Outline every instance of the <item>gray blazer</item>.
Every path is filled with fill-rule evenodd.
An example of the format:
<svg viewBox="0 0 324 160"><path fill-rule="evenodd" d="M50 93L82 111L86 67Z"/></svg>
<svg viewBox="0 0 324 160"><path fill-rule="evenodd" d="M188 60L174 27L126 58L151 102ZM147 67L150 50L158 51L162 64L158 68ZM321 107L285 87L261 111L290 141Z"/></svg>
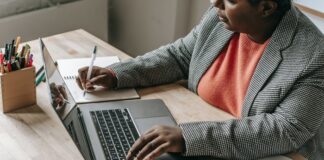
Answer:
<svg viewBox="0 0 324 160"><path fill-rule="evenodd" d="M257 66L249 86L243 105L242 118L220 122L204 122L180 124L182 129L186 147L185 156L209 156L230 159L254 159L272 155L284 154L295 151L310 159L322 159L324 150L324 127L323 123L324 115L324 36L297 8L293 7L285 15L273 34L269 43ZM128 61L110 66L116 73L118 80L118 88L141 86L149 86L172 82L182 79L188 79L188 88L196 93L199 81L204 73L217 57L220 52L234 33L226 30L216 14L216 9L211 7L197 26L185 37L144 55Z"/></svg>

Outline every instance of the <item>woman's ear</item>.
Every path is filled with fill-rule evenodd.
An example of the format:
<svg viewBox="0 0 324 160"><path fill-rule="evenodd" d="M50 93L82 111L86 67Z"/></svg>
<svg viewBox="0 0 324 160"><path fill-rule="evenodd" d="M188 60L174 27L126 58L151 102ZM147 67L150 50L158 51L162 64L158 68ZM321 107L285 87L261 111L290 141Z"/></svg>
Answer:
<svg viewBox="0 0 324 160"><path fill-rule="evenodd" d="M262 0L259 5L259 10L261 14L261 16L265 18L270 16L274 14L276 11L277 13L278 7L277 1L276 3L274 0Z"/></svg>

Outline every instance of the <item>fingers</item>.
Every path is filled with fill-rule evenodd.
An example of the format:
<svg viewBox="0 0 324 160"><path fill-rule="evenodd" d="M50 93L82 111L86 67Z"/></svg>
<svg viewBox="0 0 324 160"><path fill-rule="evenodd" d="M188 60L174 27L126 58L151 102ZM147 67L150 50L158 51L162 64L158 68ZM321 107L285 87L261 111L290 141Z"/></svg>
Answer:
<svg viewBox="0 0 324 160"><path fill-rule="evenodd" d="M127 155L127 159L132 159L133 157L137 157L138 152L145 146L154 139L155 139L157 135L153 132L152 133L146 134L142 136L138 139L136 141L129 151Z"/></svg>
<svg viewBox="0 0 324 160"><path fill-rule="evenodd" d="M78 72L79 72L79 76L76 78L76 82L81 89L89 90L93 90L94 88L93 86L95 85L102 86L109 89L113 87L114 78L110 70L106 68L96 67L98 66L93 66L92 72L91 73L90 80L87 80L88 67L84 67L79 69Z"/></svg>
<svg viewBox="0 0 324 160"><path fill-rule="evenodd" d="M136 158L138 159L142 159L148 155L154 150L160 146L160 145L164 143L163 139L158 137L159 138L157 138L150 142L146 144L144 148L137 154Z"/></svg>
<svg viewBox="0 0 324 160"><path fill-rule="evenodd" d="M88 83L86 83L86 87L96 85L104 85L104 82L102 82L106 80L104 80L106 76L107 75L100 75L96 76L90 79Z"/></svg>
<svg viewBox="0 0 324 160"><path fill-rule="evenodd" d="M84 87L83 88L87 91L91 91L95 89L94 85L97 85L104 86L103 82L101 82L105 80L103 79L107 76L105 75L100 75L95 77L94 77L90 79L90 80L86 82Z"/></svg>
<svg viewBox="0 0 324 160"><path fill-rule="evenodd" d="M138 140L135 143L130 150L130 151L127 156L127 160L129 160L135 158L139 160L144 159L144 160L148 159L152 159L156 158L162 154L166 152L180 153L184 151L185 143L182 135L182 131L179 127L163 126L156 126L151 129L143 136Z"/></svg>
<svg viewBox="0 0 324 160"><path fill-rule="evenodd" d="M81 85L80 84L81 87L80 88L84 89L86 81L87 75L87 74L89 67L82 67L84 68L80 68L78 71L79 74L77 79L79 79L76 81L79 81Z"/></svg>
<svg viewBox="0 0 324 160"><path fill-rule="evenodd" d="M154 131L156 131L154 130L158 127L156 126L153 127L144 133L144 135L148 134Z"/></svg>
<svg viewBox="0 0 324 160"><path fill-rule="evenodd" d="M165 143L164 143L159 146L155 149L148 155L143 159L146 160L153 160L158 157L162 155L162 154L166 152L167 148L171 145L167 142Z"/></svg>
<svg viewBox="0 0 324 160"><path fill-rule="evenodd" d="M77 85L78 83L79 88L83 90L83 87L81 81L79 77L76 78Z"/></svg>

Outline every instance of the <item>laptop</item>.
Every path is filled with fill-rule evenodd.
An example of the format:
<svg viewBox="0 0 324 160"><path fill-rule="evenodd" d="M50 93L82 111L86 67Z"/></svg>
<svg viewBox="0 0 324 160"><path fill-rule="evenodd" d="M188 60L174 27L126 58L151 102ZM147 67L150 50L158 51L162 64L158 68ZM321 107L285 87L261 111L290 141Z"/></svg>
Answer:
<svg viewBox="0 0 324 160"><path fill-rule="evenodd" d="M126 159L127 152L139 136L150 128L155 125L168 125L175 126L176 123L168 109L162 101L157 99L151 100L128 100L108 102L86 103L79 104L75 102L61 76L56 65L41 38L40 40L41 52L43 59L46 77L47 86L51 102L52 111L58 116L83 156L87 160L121 160ZM180 156L168 154L165 154L157 159L164 160L171 160L182 159Z"/></svg>

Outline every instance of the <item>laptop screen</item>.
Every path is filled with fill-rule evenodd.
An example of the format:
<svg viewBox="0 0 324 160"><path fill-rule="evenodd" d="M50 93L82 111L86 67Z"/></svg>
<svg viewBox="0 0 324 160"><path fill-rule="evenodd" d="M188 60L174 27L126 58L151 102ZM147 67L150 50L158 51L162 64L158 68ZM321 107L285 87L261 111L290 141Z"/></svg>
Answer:
<svg viewBox="0 0 324 160"><path fill-rule="evenodd" d="M87 143L85 139L85 134L83 131L81 123L78 117L78 111L76 108L76 103L68 89L58 69L56 64L50 55L48 50L40 38L40 42L43 59L45 71L47 86L49 94L51 105L52 111L56 113L65 127L77 147L85 159L93 159Z"/></svg>
<svg viewBox="0 0 324 160"><path fill-rule="evenodd" d="M40 40L40 41L42 52L44 62L44 66L46 74L46 79L49 90L50 100L51 103L53 108L62 121L65 119L68 114L73 108L75 106L75 102L66 86L62 77L59 72L55 62L54 62L42 40Z"/></svg>

